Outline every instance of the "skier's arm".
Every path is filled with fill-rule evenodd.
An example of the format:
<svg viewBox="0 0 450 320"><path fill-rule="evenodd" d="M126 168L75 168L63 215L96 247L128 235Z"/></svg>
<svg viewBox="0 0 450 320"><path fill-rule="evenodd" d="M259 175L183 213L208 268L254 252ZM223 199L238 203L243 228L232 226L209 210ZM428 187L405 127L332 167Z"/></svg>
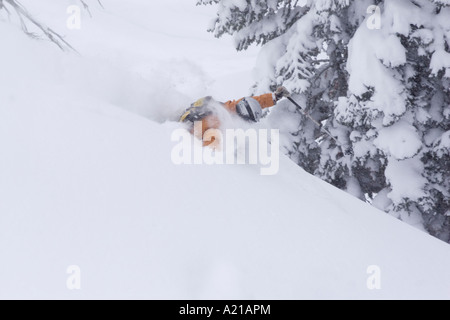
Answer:
<svg viewBox="0 0 450 320"><path fill-rule="evenodd" d="M275 105L276 103L274 96L272 93L268 93L260 96L251 97L253 98L259 102L262 108L263 109L271 107Z"/></svg>
<svg viewBox="0 0 450 320"><path fill-rule="evenodd" d="M258 101L263 109L271 107L275 105L276 103L274 99L274 97L272 93L267 93L269 94L265 94L258 96L253 96L252 98ZM230 111L234 113L236 113L236 105L244 98L237 100L231 100L224 103L224 106Z"/></svg>

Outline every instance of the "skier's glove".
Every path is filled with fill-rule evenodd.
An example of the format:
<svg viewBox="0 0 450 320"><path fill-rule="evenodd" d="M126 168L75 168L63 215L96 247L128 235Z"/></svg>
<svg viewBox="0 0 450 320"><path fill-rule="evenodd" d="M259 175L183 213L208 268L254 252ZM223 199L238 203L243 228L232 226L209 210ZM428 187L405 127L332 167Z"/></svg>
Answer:
<svg viewBox="0 0 450 320"><path fill-rule="evenodd" d="M290 92L283 86L279 87L278 87L274 94L274 100L277 102L283 98L286 97L290 97Z"/></svg>

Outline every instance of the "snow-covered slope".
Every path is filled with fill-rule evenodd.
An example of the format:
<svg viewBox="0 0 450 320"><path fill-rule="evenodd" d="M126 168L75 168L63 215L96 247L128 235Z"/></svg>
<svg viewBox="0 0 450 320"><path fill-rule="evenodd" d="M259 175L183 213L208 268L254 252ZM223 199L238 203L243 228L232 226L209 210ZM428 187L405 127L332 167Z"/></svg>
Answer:
<svg viewBox="0 0 450 320"><path fill-rule="evenodd" d="M173 122L160 123L204 91L221 89L235 96L250 77L247 68L252 55L236 58L239 69L224 71L232 54L215 57L201 53L217 42L203 35L186 40L185 60L155 52L153 48L171 48L178 30L155 29L149 34L145 11L158 10L160 23L173 17L165 13L179 10L185 18L199 9L187 7L185 0L157 2L104 0L106 12L94 10L94 20L87 20L91 31L69 36L84 56L73 57L62 54L49 44L29 40L10 24L1 21L0 38L7 44L1 52L0 97L0 270L0 298L168 298L177 299L218 298L249 299L350 298L450 298L450 247L443 243L355 199L349 195L307 174L286 158L282 157L279 175L261 177L258 166L175 166L171 160L171 134L179 125ZM81 269L81 290L67 290L67 270L73 264ZM368 290L368 266L380 267L381 290ZM241 86L230 80L233 74L247 74L239 78ZM210 71L204 63L209 59L219 71ZM40 9L41 18L59 15ZM131 20L137 29L131 33ZM122 44L128 34L129 44ZM218 81L206 83L212 77Z"/></svg>

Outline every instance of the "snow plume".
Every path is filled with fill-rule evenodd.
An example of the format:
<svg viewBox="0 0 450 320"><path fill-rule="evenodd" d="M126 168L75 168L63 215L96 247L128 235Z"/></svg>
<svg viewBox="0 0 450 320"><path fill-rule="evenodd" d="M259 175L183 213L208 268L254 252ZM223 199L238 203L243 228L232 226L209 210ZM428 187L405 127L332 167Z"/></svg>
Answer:
<svg viewBox="0 0 450 320"><path fill-rule="evenodd" d="M138 113L150 118L158 122L171 121L176 121L191 104L208 93L208 88L212 80L204 73L202 68L191 61L190 60L173 60L168 62L164 61L154 62L152 64L138 65L130 72L137 77L138 86L131 86L130 91L136 90L137 101L131 101L126 108L133 110ZM145 96L146 100L138 100Z"/></svg>
<svg viewBox="0 0 450 320"><path fill-rule="evenodd" d="M59 84L66 90L70 90L75 100L78 92L87 93L99 100L108 102L117 107L125 109L158 122L178 119L184 109L199 97L207 92L207 87L210 82L200 67L189 61L179 60L160 61L152 60L151 64L147 63L130 67L118 58L112 57L105 59L94 57L82 57L71 55L65 55L48 45L38 51L34 48L40 46L17 32L14 38L10 36L12 32L11 27L5 26L3 43L14 42L14 45L6 46L3 50L3 56L13 63L5 64L1 77L8 75L9 79L3 81L16 81L19 86L27 86L27 81L34 81L28 76L31 71L41 75L41 80L44 86L48 82L53 82L56 77ZM22 59L18 58L28 50L33 50L37 53L30 58ZM52 64L50 57L57 62Z"/></svg>
<svg viewBox="0 0 450 320"><path fill-rule="evenodd" d="M82 60L74 59L68 59L65 69L68 85L84 92L88 92L99 100L106 101L116 106L130 111L158 122L177 119L190 104L194 98L184 93L188 82L183 74L183 68L190 69L190 65L175 61L171 63L161 62L150 65L136 66L139 70L125 68L118 62L92 58L86 58ZM195 85L195 73L192 71L192 84Z"/></svg>

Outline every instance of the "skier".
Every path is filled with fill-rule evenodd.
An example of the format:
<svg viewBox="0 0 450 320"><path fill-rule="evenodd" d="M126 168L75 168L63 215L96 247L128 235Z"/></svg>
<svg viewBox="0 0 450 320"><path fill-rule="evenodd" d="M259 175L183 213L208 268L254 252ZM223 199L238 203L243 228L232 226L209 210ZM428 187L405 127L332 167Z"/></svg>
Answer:
<svg viewBox="0 0 450 320"><path fill-rule="evenodd" d="M280 87L273 93L269 93L258 96L247 97L236 100L231 100L224 103L218 102L209 96L198 100L192 104L180 118L180 122L187 123L191 126L191 133L194 133L194 126L195 122L201 122L202 125L201 136L196 137L203 140L204 133L210 129L219 129L221 125L220 118L214 110L214 106L219 104L231 113L237 115L246 121L256 123L261 119L264 109L271 107L277 104L278 101L285 97L290 97L289 91L284 87ZM214 138L209 141L204 141L202 145L207 146L214 142Z"/></svg>

